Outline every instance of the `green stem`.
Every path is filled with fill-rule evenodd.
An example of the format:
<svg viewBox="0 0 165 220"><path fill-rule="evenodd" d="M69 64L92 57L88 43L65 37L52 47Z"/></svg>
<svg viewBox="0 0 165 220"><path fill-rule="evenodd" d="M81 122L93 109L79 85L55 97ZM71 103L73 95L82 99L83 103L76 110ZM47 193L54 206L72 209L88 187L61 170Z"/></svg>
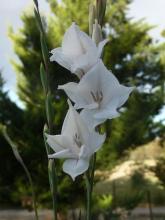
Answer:
<svg viewBox="0 0 165 220"><path fill-rule="evenodd" d="M55 162L54 159L50 159L48 165L49 175L49 179L52 196L53 204L53 211L54 219L57 220L57 178L55 166Z"/></svg>
<svg viewBox="0 0 165 220"><path fill-rule="evenodd" d="M86 193L87 198L86 213L86 220L91 220L91 191L92 193L91 188L91 184L88 170L85 174L86 183L86 187L87 193L86 191L87 195Z"/></svg>
<svg viewBox="0 0 165 220"><path fill-rule="evenodd" d="M33 0L35 5L36 6L34 11L36 19L40 33L40 37L42 54L44 63L44 66L42 67L42 71L45 72L45 78L44 76L46 88L45 94L46 102L47 117L48 129L49 134L53 134L53 123L52 123L54 118L52 113L53 111L53 107L51 104L51 94L50 83L49 64L49 55L48 48L46 42L46 36L44 28L42 22L39 9L38 2L37 0ZM55 164L55 160L50 160L48 163L48 172L50 185L52 196L53 204L53 208L54 220L57 220L57 176ZM51 149L50 149L45 140L45 144L47 152L47 153L51 153Z"/></svg>
<svg viewBox="0 0 165 220"><path fill-rule="evenodd" d="M95 152L92 158L91 169L91 174L92 188L91 188L93 191L94 179L95 165L96 163L96 154Z"/></svg>
<svg viewBox="0 0 165 220"><path fill-rule="evenodd" d="M91 163L89 169L85 174L86 186L86 191L87 189L86 194L87 199L86 214L86 220L91 220L92 218L92 195L94 180L95 162L96 164L96 153L92 156Z"/></svg>

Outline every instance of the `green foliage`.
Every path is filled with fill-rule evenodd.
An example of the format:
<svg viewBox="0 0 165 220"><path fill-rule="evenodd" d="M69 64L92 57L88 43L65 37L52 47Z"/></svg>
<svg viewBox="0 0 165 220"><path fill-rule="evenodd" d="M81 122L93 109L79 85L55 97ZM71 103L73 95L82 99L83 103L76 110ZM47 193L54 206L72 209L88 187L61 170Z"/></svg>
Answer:
<svg viewBox="0 0 165 220"><path fill-rule="evenodd" d="M158 161L154 171L155 171L156 176L159 178L162 183L163 187L165 187L165 174L164 176L165 170L165 157L161 156L163 157L160 157Z"/></svg>
<svg viewBox="0 0 165 220"><path fill-rule="evenodd" d="M101 213L105 213L110 211L111 210L113 198L112 195L108 195L104 194L100 196L96 196L95 201L96 208L95 206L96 211L101 211Z"/></svg>

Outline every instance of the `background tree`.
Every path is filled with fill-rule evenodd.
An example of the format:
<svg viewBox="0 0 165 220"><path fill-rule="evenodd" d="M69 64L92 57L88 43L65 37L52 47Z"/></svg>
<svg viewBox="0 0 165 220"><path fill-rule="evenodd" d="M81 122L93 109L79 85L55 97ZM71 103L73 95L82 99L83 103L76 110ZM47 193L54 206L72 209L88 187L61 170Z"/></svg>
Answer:
<svg viewBox="0 0 165 220"><path fill-rule="evenodd" d="M22 174L21 170L18 163L16 161L10 147L6 142L2 134L1 129L0 131L0 175L0 201L1 207L3 207L12 203L13 198L12 197L13 192L17 190L17 188L14 183ZM22 125L22 118L23 114L22 110L18 108L16 104L11 101L8 96L7 92L4 92L4 81L3 81L1 73L0 74L0 125L6 125L9 127L9 131L8 131L11 135L15 135L14 134L18 137L20 133L20 129ZM19 172L15 172L16 169Z"/></svg>

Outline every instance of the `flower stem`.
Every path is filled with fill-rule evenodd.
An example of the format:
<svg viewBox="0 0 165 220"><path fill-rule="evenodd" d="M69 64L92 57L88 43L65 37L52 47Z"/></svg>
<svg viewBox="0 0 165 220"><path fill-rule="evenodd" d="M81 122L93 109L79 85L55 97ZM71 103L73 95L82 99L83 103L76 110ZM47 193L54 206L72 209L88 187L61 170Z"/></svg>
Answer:
<svg viewBox="0 0 165 220"><path fill-rule="evenodd" d="M48 163L48 165L49 179L52 196L53 202L53 210L54 220L57 220L57 181L56 168L54 159L52 160L51 158Z"/></svg>
<svg viewBox="0 0 165 220"><path fill-rule="evenodd" d="M53 134L53 128L54 110L52 104L52 96L50 86L50 81L49 62L49 51L46 42L46 36L39 10L38 0L33 0L35 5L35 7L34 11L37 24L38 28L40 32L40 36L41 48L44 64L41 64L40 70L41 80L45 94L45 103L47 122L47 129L49 134ZM48 161L48 171L50 186L52 196L53 204L53 210L54 220L57 220L57 175L55 161L54 159ZM47 154L51 154L51 149L50 149L45 140L45 143Z"/></svg>
<svg viewBox="0 0 165 220"><path fill-rule="evenodd" d="M87 171L85 175L86 181L86 187L87 193L86 191L87 195L85 196L87 196L87 200L86 211L86 220L91 220L91 186L89 174Z"/></svg>
<svg viewBox="0 0 165 220"><path fill-rule="evenodd" d="M96 152L92 157L90 166L89 170L85 173L86 187L87 204L86 209L86 220L91 220L92 214L92 195L94 180L95 162L96 164Z"/></svg>

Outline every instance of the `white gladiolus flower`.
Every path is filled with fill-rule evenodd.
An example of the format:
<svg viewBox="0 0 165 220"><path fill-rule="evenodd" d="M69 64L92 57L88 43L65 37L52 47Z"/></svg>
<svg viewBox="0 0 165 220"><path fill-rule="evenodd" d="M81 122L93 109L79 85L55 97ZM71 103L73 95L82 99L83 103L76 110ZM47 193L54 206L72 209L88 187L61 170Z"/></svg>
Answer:
<svg viewBox="0 0 165 220"><path fill-rule="evenodd" d="M81 116L83 117L90 128L93 128L102 123L108 119L111 119L119 116L117 109L125 103L128 98L134 87L128 87L121 85L115 76L106 68L100 59L95 66L87 73L83 76L79 83L70 82L64 85L57 87L64 90L69 97L75 104L75 109L83 109L81 112Z"/></svg>
<svg viewBox="0 0 165 220"><path fill-rule="evenodd" d="M95 64L100 57L102 53L102 50L104 46L107 42L108 41L107 39L100 42L97 46L87 34L81 31L80 30L78 26L74 23L72 23L72 24L69 28L64 35L63 41L62 42L62 46L58 48L56 48L51 51L52 55L50 58L50 61L55 61L73 73L74 73L80 78Z"/></svg>
<svg viewBox="0 0 165 220"><path fill-rule="evenodd" d="M49 158L62 158L66 159L63 165L63 171L71 176L74 181L75 177L83 173L88 169L89 165L89 161L92 154L98 150L101 146L105 139L105 135L101 135L98 133L94 131L90 131L78 112L74 109L70 102L69 105L69 109L64 121L61 133L60 135L50 135L46 134L47 140L48 145L56 152L53 154L49 155Z"/></svg>

